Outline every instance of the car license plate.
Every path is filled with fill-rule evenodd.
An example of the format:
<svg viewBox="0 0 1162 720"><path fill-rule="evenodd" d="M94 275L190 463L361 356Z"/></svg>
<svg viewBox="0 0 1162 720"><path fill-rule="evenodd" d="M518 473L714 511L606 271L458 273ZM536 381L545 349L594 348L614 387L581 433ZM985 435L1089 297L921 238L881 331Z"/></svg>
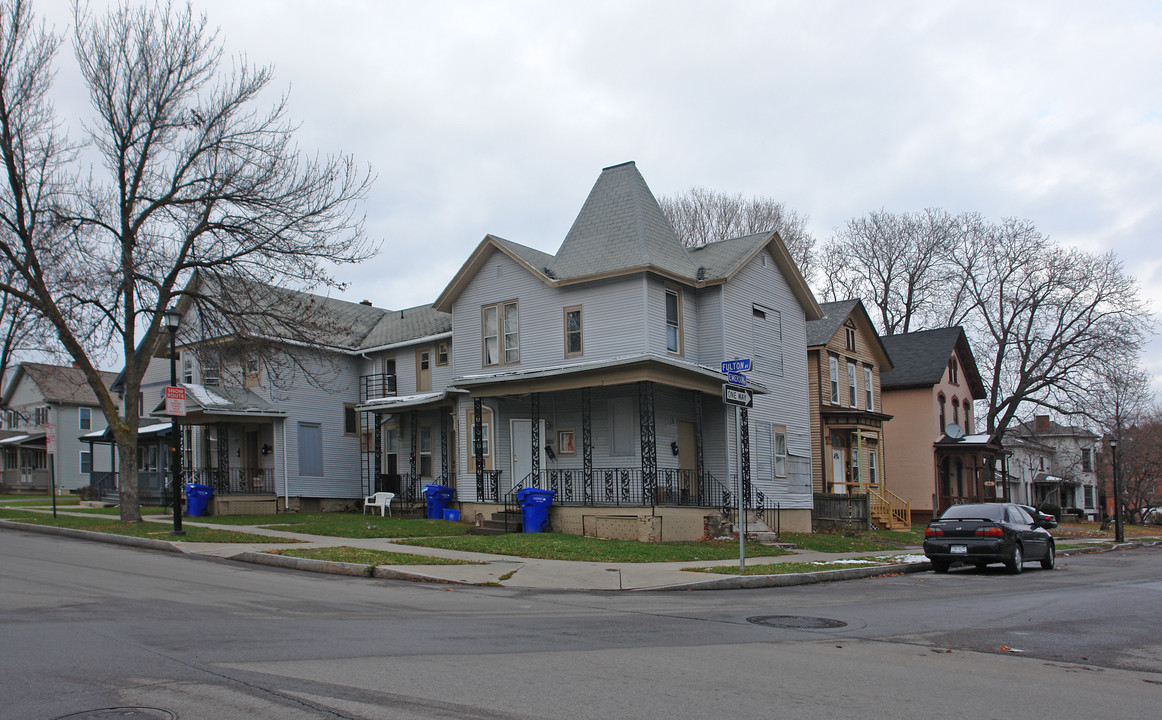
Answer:
<svg viewBox="0 0 1162 720"><path fill-rule="evenodd" d="M950 550L952 554L967 554L967 547L964 545L952 545Z"/></svg>

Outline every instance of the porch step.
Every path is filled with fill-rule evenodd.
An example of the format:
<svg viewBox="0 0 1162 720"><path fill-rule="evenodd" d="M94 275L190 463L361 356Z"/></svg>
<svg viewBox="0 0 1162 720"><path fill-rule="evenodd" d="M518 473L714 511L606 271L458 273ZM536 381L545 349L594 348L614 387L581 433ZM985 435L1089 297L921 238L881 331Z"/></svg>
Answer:
<svg viewBox="0 0 1162 720"><path fill-rule="evenodd" d="M500 535L509 532L522 532L522 521L520 512L493 512L490 519L483 520L482 525L473 527L468 533L475 535ZM506 514L507 516L507 531L506 528Z"/></svg>

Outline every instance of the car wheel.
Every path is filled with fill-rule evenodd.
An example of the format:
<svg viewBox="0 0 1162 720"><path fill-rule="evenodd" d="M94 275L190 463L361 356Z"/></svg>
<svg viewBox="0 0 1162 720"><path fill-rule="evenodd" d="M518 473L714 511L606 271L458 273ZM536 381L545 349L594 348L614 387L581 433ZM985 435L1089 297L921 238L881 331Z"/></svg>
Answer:
<svg viewBox="0 0 1162 720"><path fill-rule="evenodd" d="M1023 569L1023 564L1024 560L1021 545L1018 543L1013 545L1009 560L1005 563L1009 571L1014 574L1020 574Z"/></svg>
<svg viewBox="0 0 1162 720"><path fill-rule="evenodd" d="M1053 543L1049 543L1047 547L1047 552L1045 557L1041 561L1041 567L1046 570L1052 570L1055 566L1055 548Z"/></svg>
<svg viewBox="0 0 1162 720"><path fill-rule="evenodd" d="M936 560L934 558L931 562L933 570L939 574L943 574L949 572L950 563L947 561Z"/></svg>

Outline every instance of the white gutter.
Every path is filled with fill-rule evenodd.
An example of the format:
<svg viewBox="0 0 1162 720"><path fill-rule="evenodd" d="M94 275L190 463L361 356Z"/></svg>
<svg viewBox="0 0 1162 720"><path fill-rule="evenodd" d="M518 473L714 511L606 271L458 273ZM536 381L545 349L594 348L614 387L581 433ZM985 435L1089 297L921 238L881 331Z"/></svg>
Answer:
<svg viewBox="0 0 1162 720"><path fill-rule="evenodd" d="M365 356L368 353L378 352L400 348L452 337L452 331L441 333L410 339L394 343L352 351L348 354L357 354Z"/></svg>

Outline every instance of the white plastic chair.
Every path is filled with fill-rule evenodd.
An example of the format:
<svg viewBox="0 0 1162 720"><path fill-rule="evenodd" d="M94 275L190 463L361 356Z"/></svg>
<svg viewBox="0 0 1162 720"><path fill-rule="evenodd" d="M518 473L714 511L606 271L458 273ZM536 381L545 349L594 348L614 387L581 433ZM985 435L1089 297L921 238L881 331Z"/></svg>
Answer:
<svg viewBox="0 0 1162 720"><path fill-rule="evenodd" d="M378 507L381 511L381 517L387 514L391 514L390 505L395 496L395 493L385 492L378 492L370 496L366 497L363 508L365 514L369 506L373 508Z"/></svg>

